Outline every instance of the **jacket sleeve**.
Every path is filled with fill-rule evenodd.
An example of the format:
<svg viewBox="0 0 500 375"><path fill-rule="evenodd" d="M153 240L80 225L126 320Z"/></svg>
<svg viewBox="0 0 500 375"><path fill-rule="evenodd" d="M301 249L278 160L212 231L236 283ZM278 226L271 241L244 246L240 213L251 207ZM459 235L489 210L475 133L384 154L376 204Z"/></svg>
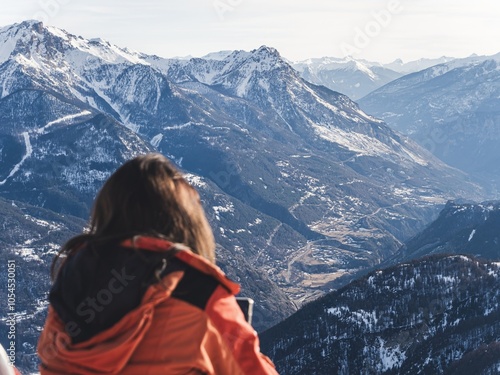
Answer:
<svg viewBox="0 0 500 375"><path fill-rule="evenodd" d="M268 374L277 374L274 366L270 359L260 352L258 333L246 321L243 314L238 305L234 296L226 289L219 284L208 302L205 310L211 323L217 331L223 346L229 351L229 356L232 357L228 362L235 362L243 374L261 375Z"/></svg>

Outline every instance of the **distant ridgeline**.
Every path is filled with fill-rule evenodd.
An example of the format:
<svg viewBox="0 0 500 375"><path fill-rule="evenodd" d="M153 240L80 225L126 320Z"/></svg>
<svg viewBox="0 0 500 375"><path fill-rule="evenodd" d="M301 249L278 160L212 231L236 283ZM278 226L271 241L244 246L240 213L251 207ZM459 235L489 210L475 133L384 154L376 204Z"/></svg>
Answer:
<svg viewBox="0 0 500 375"><path fill-rule="evenodd" d="M498 199L500 180L500 125L500 53L490 56L475 56L443 62L414 73L403 76L375 90L359 100L361 108L368 113L383 119L393 128L408 136L430 151L446 163L462 170L482 181L482 185L488 185L493 198Z"/></svg>
<svg viewBox="0 0 500 375"><path fill-rule="evenodd" d="M464 203L449 201L436 220L429 225L423 231L406 242L404 246L391 258L386 263L395 263L421 257L425 255L442 253L467 254L481 258L493 260L500 260L500 201L483 202L482 204Z"/></svg>

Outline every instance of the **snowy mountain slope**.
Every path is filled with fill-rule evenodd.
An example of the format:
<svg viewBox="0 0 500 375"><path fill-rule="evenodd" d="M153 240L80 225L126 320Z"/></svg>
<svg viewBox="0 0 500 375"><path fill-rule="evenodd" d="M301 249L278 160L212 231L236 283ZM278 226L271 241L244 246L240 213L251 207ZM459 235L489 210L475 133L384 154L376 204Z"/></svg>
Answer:
<svg viewBox="0 0 500 375"><path fill-rule="evenodd" d="M225 59L214 62L198 59L176 63L156 61L156 65L165 75L178 84L177 88L185 93L203 113L210 113L209 117L200 122L167 127L173 144L158 147L166 152L179 148L177 155L182 155L183 166L208 177L222 174L231 177L219 185L230 194L260 210L273 209L264 212L276 216L276 212L283 212L283 205L304 218L311 217L314 229L337 239L347 247L348 252L303 230L303 224L298 223L286 213L277 217L311 240L310 245L300 249L298 258L290 253L285 269L268 271L284 278L287 285L292 279L290 273L298 273L299 277L306 277L306 269L320 275L329 267L345 264L364 264L382 256L381 249L392 247L381 233L373 232L368 228L387 226L375 217L384 210L374 209L375 215L363 213L362 199L372 200L370 191L376 190L364 176L369 175L371 180L381 178L377 183L384 184L392 177L370 172L370 158L383 159L386 171L418 165L417 169L429 171L425 164L430 156L418 150L390 130L383 124L361 112L347 97L305 82L283 61L275 50L266 47L250 52L236 51ZM327 164L336 189L327 188L314 182L318 176L310 176L307 190L297 197L297 180L304 181L303 172L321 170ZM361 197L357 209L345 214L357 216L356 224L369 230L360 236L360 232L345 234L349 227L344 224L347 219L342 208L346 195L351 197L353 190L356 197ZM279 207L257 197L269 196L268 186L273 186ZM211 159L221 160L218 165L199 162L203 155L212 155ZM271 148L274 155L284 155L273 166L269 161ZM328 212L341 212L342 219L330 219L323 213ZM298 145L301 151L298 155L290 155L290 144ZM411 232L412 223L405 228L404 219L397 231ZM227 157L214 150L214 143L231 155ZM257 169L255 160L264 160L267 169ZM183 145L190 142L197 144L199 152ZM239 173L248 176L251 186L240 179ZM205 145L209 135L216 137L210 146ZM397 194L411 194L410 190L398 189ZM315 209L309 209L304 203L306 198ZM324 195L323 202L317 200L318 192ZM206 122L214 124L215 129L207 129ZM255 173L262 182L255 184ZM320 178L326 182L331 178L324 175ZM235 111L232 102L242 108ZM371 253L361 251L366 245ZM411 175L418 179L418 174L412 170ZM406 172L399 171L403 181ZM330 257L343 260L331 262ZM349 181L361 184L353 187ZM268 264L263 262L262 267L269 268ZM345 178L346 184L337 182ZM391 163L398 159L398 166ZM393 215L391 224L397 221ZM296 293L297 289L292 287L291 292ZM395 203L386 203L391 208Z"/></svg>
<svg viewBox="0 0 500 375"><path fill-rule="evenodd" d="M58 61L61 56L68 54L73 56L73 62L83 64L89 56L101 59L107 62L116 64L129 62L147 64L142 58L140 54L123 49L109 43L101 39L94 39L88 40L51 26L44 26L41 22L34 20L30 20L20 23L0 28L0 35L2 42L0 57L0 63L7 61L16 53L20 53L32 64L41 67L45 64ZM52 60L44 59L52 56Z"/></svg>
<svg viewBox="0 0 500 375"><path fill-rule="evenodd" d="M3 196L9 199L21 200L29 203L48 207L62 213L70 213L83 217L89 212L90 203L98 188L112 171L124 161L140 153L155 150L134 134L111 118L73 105L59 100L51 94L36 90L20 90L0 101L0 117L5 129L13 128L15 132L2 136L10 148L15 147L16 151L5 155L3 166L10 165L5 171L0 182ZM19 109L20 103L31 108L30 112L21 110L11 117L14 108Z"/></svg>
<svg viewBox="0 0 500 375"><path fill-rule="evenodd" d="M499 164L500 156L497 145L500 138L499 126L500 82L500 55L491 56L480 56L457 60L432 67L423 71L405 76L377 90L360 100L361 107L369 113L385 119L390 126L408 135L447 163L474 175L486 185L492 185L492 194L497 194L496 189L500 175Z"/></svg>
<svg viewBox="0 0 500 375"><path fill-rule="evenodd" d="M3 172L0 193L10 198L22 199L60 211L69 210L83 216L92 195L110 172L121 161L136 153L157 150L172 158L181 168L206 182L207 190L200 189L219 241L229 253L239 253L298 303L318 292L326 282L352 270L376 264L396 250L403 239L412 235L434 215L437 205L458 196L481 197L477 187L467 182L465 176L441 163L415 144L391 130L383 122L367 115L345 96L307 82L271 48L263 47L250 52L236 51L220 59L175 60L129 52L99 40L86 40L33 21L2 29L0 41L6 41L2 50L11 52L0 68L2 136L6 140L17 140L4 159L9 161ZM34 192L34 176L39 173L49 186L60 185L65 193L55 197L50 191ZM99 124L101 118L106 119L106 126Z"/></svg>
<svg viewBox="0 0 500 375"><path fill-rule="evenodd" d="M455 362L466 358L469 353L475 353L477 370L499 363L498 351L481 363L476 359L488 344L492 348L500 342L500 309L498 301L500 294L500 263L481 261L465 256L433 256L371 273L360 279L307 305L283 322L261 334L262 350L270 355L282 375L301 374L429 374L458 373L449 371Z"/></svg>
<svg viewBox="0 0 500 375"><path fill-rule="evenodd" d="M121 163L137 154L156 151L152 146L145 142L134 133L111 118L102 114L93 115L89 112L57 100L52 95L35 90L17 91L0 102L0 114L12 113L11 106L14 101L18 106L22 101L29 107L48 116L57 108L56 121L43 122L31 112L19 111L27 116L15 115L15 121L2 119L4 124L23 124L23 137L8 135L3 138L5 146L2 167L11 166L2 171L2 176L6 176L1 183L3 197L19 200L44 207L48 207L60 213L70 213L87 218L93 197L104 181ZM244 257L233 255L223 246L236 246L238 241L230 244L226 241L218 241L221 245L219 262L223 268L229 269L228 262L237 262L236 270L241 269L246 271L230 271L232 277L240 281L245 288L260 304L257 311L265 306L267 313L267 324L283 317L294 308L289 301L266 276L260 274ZM208 184L195 175L190 176L198 184L210 207L219 207L224 210L227 204L247 212L245 217L254 222L259 216L266 225L270 219L241 206L238 202L220 198L221 192L212 184ZM272 291L272 295L277 299L271 303L257 296L261 290ZM252 275L252 280L259 280L260 289L256 290L247 275ZM302 237L291 234L289 240L303 241ZM36 126L29 130L30 121L44 126ZM211 210L208 213L216 223L215 212ZM65 111L76 113L68 116ZM266 242L254 241L258 244ZM264 323L263 318L258 325Z"/></svg>
<svg viewBox="0 0 500 375"><path fill-rule="evenodd" d="M59 249L60 245L72 236L80 232L85 225L85 220L69 215L56 214L55 212L16 201L7 200L0 198L0 253L0 258L3 264L15 264L15 303L12 310L8 311L6 303L0 310L0 342L5 348L9 347L7 319L7 312L14 313L16 318L16 367L26 373L37 370L36 344L40 330L44 323L47 304L47 293L50 287L50 281L49 270L52 259ZM7 265L0 272L0 280L7 286ZM3 301L7 301L7 288L1 288L0 297Z"/></svg>

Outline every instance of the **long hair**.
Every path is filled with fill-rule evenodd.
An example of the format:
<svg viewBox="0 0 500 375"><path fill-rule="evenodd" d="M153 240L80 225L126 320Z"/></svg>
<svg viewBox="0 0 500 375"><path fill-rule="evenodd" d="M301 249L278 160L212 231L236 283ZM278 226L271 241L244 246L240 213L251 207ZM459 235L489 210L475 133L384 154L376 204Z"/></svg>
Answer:
<svg viewBox="0 0 500 375"><path fill-rule="evenodd" d="M185 244L194 252L215 263L215 243L212 231L208 223L197 192L183 177L179 171L161 154L147 154L129 160L115 171L105 183L95 199L90 219L90 228L88 232L72 238L61 248L52 265L52 276L55 277L56 264L63 255L70 256L86 243L103 244L121 240L139 234L165 238L172 242Z"/></svg>

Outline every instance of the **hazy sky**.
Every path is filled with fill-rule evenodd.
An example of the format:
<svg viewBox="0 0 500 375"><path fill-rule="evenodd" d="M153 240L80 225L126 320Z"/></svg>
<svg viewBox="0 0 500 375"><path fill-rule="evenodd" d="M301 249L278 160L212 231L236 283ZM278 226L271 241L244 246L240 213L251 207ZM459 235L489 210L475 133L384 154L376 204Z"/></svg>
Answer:
<svg viewBox="0 0 500 375"><path fill-rule="evenodd" d="M111 0L1 0L0 27L28 19L38 19L86 38L100 37L120 46L164 57L193 55L200 56L212 51L241 49L250 50L263 45L274 47L285 57L294 60L326 56L342 57L346 54L375 61L388 62L398 58L408 61L424 57L436 57L443 56L464 57L473 53L488 55L500 52L500 1L494 0L301 0Z"/></svg>

